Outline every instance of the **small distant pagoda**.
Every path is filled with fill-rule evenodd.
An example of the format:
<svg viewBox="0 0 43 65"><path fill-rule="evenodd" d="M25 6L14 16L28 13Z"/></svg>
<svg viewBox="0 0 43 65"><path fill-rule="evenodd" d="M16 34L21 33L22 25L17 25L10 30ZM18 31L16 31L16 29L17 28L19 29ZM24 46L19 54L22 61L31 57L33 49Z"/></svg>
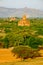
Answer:
<svg viewBox="0 0 43 65"><path fill-rule="evenodd" d="M15 17L11 17L10 20L11 21L15 21L17 19Z"/></svg>
<svg viewBox="0 0 43 65"><path fill-rule="evenodd" d="M19 22L18 21L18 26L30 26L30 21L28 20L27 19L25 14Z"/></svg>

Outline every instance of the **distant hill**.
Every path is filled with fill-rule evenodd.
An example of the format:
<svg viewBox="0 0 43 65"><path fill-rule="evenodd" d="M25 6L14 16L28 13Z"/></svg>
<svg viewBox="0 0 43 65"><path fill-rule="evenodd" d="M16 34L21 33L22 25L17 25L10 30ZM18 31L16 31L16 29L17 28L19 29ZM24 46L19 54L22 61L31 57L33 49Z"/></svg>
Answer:
<svg viewBox="0 0 43 65"><path fill-rule="evenodd" d="M0 17L7 17L11 16L20 17L24 15L25 13L27 16L28 17L43 17L43 11L37 10L38 9L26 8L27 7L23 8L17 8L19 9L14 8L10 8L0 7Z"/></svg>

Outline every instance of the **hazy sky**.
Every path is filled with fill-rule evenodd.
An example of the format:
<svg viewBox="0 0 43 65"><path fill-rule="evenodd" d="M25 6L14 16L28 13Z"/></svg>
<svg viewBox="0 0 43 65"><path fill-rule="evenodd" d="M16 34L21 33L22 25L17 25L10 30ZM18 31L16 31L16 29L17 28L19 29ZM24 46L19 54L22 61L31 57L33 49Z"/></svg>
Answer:
<svg viewBox="0 0 43 65"><path fill-rule="evenodd" d="M34 8L38 9L43 10L43 0L0 0L0 7L4 7L15 8L24 8L25 7Z"/></svg>

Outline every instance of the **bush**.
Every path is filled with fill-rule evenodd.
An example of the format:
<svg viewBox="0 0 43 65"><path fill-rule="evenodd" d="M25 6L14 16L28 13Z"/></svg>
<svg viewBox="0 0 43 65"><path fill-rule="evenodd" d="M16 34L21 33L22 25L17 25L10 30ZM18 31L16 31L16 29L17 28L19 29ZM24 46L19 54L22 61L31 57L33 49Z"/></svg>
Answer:
<svg viewBox="0 0 43 65"><path fill-rule="evenodd" d="M15 56L16 54L18 59L19 57L25 59L30 58L34 58L39 56L41 55L37 52L39 51L34 50L31 48L27 46L18 46L14 47L15 48L11 51L14 53Z"/></svg>
<svg viewBox="0 0 43 65"><path fill-rule="evenodd" d="M6 36L3 40L4 44L3 45L4 48L8 48L9 46L9 41L7 37Z"/></svg>
<svg viewBox="0 0 43 65"><path fill-rule="evenodd" d="M42 40L39 38L34 37L30 37L29 44L30 47L34 48L38 48L39 45L42 45Z"/></svg>

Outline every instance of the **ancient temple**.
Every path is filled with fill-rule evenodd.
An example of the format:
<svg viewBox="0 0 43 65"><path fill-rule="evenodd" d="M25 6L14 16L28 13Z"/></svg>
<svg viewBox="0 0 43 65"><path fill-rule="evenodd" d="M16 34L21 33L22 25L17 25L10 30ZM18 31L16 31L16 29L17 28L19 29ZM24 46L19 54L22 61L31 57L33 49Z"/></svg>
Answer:
<svg viewBox="0 0 43 65"><path fill-rule="evenodd" d="M11 17L10 20L11 21L15 21L17 19L15 17Z"/></svg>
<svg viewBox="0 0 43 65"><path fill-rule="evenodd" d="M27 19L25 14L19 22L18 21L18 26L30 26L30 21L28 20Z"/></svg>

